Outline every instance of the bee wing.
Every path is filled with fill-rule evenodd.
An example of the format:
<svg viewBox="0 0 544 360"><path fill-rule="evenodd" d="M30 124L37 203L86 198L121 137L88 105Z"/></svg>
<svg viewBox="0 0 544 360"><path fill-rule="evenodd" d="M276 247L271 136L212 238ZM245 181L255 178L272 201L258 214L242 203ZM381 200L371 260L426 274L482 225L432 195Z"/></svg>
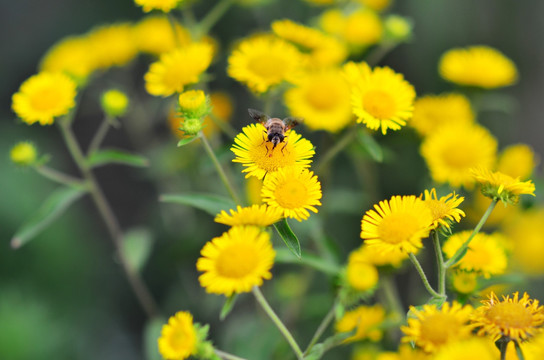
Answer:
<svg viewBox="0 0 544 360"><path fill-rule="evenodd" d="M283 121L286 127L286 130L289 130L294 127L303 122L303 118L295 117L287 117L283 119Z"/></svg>
<svg viewBox="0 0 544 360"><path fill-rule="evenodd" d="M248 111L249 114L251 118L252 118L256 121L258 121L262 123L264 123L269 120L269 116L257 110L249 108Z"/></svg>

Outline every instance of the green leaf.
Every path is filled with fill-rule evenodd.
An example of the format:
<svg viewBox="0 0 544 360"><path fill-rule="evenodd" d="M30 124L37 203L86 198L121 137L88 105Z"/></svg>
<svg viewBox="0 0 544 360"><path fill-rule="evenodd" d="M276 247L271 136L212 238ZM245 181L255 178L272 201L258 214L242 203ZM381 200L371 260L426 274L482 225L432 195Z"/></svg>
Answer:
<svg viewBox="0 0 544 360"><path fill-rule="evenodd" d="M133 229L126 233L123 238L122 248L123 254L129 265L133 269L139 272L141 270L148 259L152 248L152 237L150 232L147 229L139 228L137 229Z"/></svg>
<svg viewBox="0 0 544 360"><path fill-rule="evenodd" d="M163 360L159 352L158 347L158 339L161 334L162 325L166 324L166 320L159 317L157 317L152 319L145 325L143 338L144 342L144 348L145 360Z"/></svg>
<svg viewBox="0 0 544 360"><path fill-rule="evenodd" d="M287 246L290 251L299 259L301 259L301 249L300 244L298 239L289 226L286 219L284 219L274 224L274 226L278 233Z"/></svg>
<svg viewBox="0 0 544 360"><path fill-rule="evenodd" d="M130 166L139 167L146 167L149 165L149 161L145 158L139 155L132 154L121 150L109 149L105 149L94 152L89 156L87 160L87 164L92 167L96 167L105 165L110 164L122 164Z"/></svg>
<svg viewBox="0 0 544 360"><path fill-rule="evenodd" d="M427 305L436 305L437 308L441 308L442 306L445 302L447 298L445 296L441 298L434 298L430 299L427 303Z"/></svg>
<svg viewBox="0 0 544 360"><path fill-rule="evenodd" d="M223 196L212 194L193 193L191 194L165 194L161 195L159 200L162 202L174 203L191 206L204 211L214 216L218 214L223 210L235 209L236 207L235 203L230 199Z"/></svg>
<svg viewBox="0 0 544 360"><path fill-rule="evenodd" d="M337 276L340 272L340 268L334 264L323 259L313 254L309 254L305 252L302 258L297 257L289 250L283 248L281 249L275 249L276 253L275 263L296 263L301 265L305 265L333 276Z"/></svg>
<svg viewBox="0 0 544 360"><path fill-rule="evenodd" d="M182 139L178 142L177 147L181 147L188 144L192 142L198 138L199 138L199 135L196 135L192 136L185 138Z"/></svg>
<svg viewBox="0 0 544 360"><path fill-rule="evenodd" d="M371 157L371 158L377 162L383 162L383 151L381 147L371 135L365 130L361 128L357 133L357 138L359 142L368 153Z"/></svg>
<svg viewBox="0 0 544 360"><path fill-rule="evenodd" d="M226 317L231 311L237 298L238 294L234 293L226 299L225 303L222 308L220 314L220 320L224 320Z"/></svg>
<svg viewBox="0 0 544 360"><path fill-rule="evenodd" d="M73 203L86 193L87 191L81 188L69 187L61 187L51 194L44 202L38 211L20 227L11 240L11 246L16 249L25 244L33 238L48 226L56 219Z"/></svg>

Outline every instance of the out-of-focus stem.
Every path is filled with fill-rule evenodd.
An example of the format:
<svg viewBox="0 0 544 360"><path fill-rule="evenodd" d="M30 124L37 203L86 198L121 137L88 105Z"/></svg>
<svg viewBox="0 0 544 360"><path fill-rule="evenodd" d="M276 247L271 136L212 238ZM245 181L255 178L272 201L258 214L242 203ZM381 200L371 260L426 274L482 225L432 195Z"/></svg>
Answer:
<svg viewBox="0 0 544 360"><path fill-rule="evenodd" d="M343 150L346 146L350 144L355 137L357 129L357 126L352 126L349 130L345 132L341 138L335 143L336 144L327 150L327 151L320 159L317 163L315 168L315 172L319 174L323 171L326 165Z"/></svg>
<svg viewBox="0 0 544 360"><path fill-rule="evenodd" d="M246 359L236 356L220 350L216 349L214 349L215 354L221 358L227 360L246 360Z"/></svg>
<svg viewBox="0 0 544 360"><path fill-rule="evenodd" d="M197 26L197 39L199 39L203 36L207 35L211 29L234 3L234 0L222 0L217 2L215 6L210 10Z"/></svg>
<svg viewBox="0 0 544 360"><path fill-rule="evenodd" d="M40 165L33 168L39 173L39 174L51 180L65 185L77 187L85 187L86 183L81 180L48 167L44 165Z"/></svg>
<svg viewBox="0 0 544 360"><path fill-rule="evenodd" d="M334 318L336 308L338 301L334 301L333 305L318 327L316 331L309 344L304 352L304 356L308 355L312 348L323 334L327 328Z"/></svg>

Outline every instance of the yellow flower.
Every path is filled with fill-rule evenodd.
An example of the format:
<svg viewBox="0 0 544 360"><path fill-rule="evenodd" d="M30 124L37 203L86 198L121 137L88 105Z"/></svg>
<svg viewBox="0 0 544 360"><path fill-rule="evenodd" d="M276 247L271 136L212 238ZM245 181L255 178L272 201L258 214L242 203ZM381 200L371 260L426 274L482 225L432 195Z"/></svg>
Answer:
<svg viewBox="0 0 544 360"><path fill-rule="evenodd" d="M360 291L365 291L370 289L376 286L379 278L378 271L374 265L369 262L364 260L354 252L355 253L350 254L346 270L346 279L349 285L354 289Z"/></svg>
<svg viewBox="0 0 544 360"><path fill-rule="evenodd" d="M469 189L473 187L474 180L471 174L470 169L481 166L484 167L491 167L495 162L497 150L497 141L489 131L483 127L475 124L454 124L450 125L444 125L425 138L421 146L420 151L428 166L432 179L438 183L448 183L454 187L458 187L463 186Z"/></svg>
<svg viewBox="0 0 544 360"><path fill-rule="evenodd" d="M337 332L341 333L356 330L356 334L346 339L345 342L350 342L358 340L367 339L374 341L378 341L383 337L383 331L378 327L385 319L385 311L382 306L378 305L372 306L360 306L351 311L347 311L341 319L337 322L335 327Z"/></svg>
<svg viewBox="0 0 544 360"><path fill-rule="evenodd" d="M471 338L465 340L449 343L436 352L432 360L456 360L460 359L467 360L497 360L498 356L493 344L488 339L484 338L471 337Z"/></svg>
<svg viewBox="0 0 544 360"><path fill-rule="evenodd" d="M472 174L477 181L481 184L481 190L483 195L493 199L498 198L506 204L516 204L519 200L519 195L526 194L533 195L534 197L535 185L531 180L523 182L518 179L520 178L514 178L500 172L493 172L483 167L480 167L472 169Z"/></svg>
<svg viewBox="0 0 544 360"><path fill-rule="evenodd" d="M132 60L137 54L137 48L134 39L132 25L128 23L119 23L110 25L102 26L92 30L88 35L89 47L89 51L88 55L92 60L96 67L104 69L113 66L121 66L126 64Z"/></svg>
<svg viewBox="0 0 544 360"><path fill-rule="evenodd" d="M366 63L355 64L351 62L344 66L346 76L352 87L351 104L352 102L353 113L358 117L357 121L364 123L369 129L376 130L380 129L385 136L388 129L395 130L401 129L412 116L415 93L413 86L404 79L402 74L395 73L393 70L387 67L371 69Z"/></svg>
<svg viewBox="0 0 544 360"><path fill-rule="evenodd" d="M358 0L358 2L373 10L377 11L381 11L385 9L391 4L391 0Z"/></svg>
<svg viewBox="0 0 544 360"><path fill-rule="evenodd" d="M129 100L127 96L124 92L115 89L111 89L103 93L101 97L101 104L103 109L108 116L116 117L124 115L129 105Z"/></svg>
<svg viewBox="0 0 544 360"><path fill-rule="evenodd" d="M12 109L20 119L28 124L32 124L38 122L42 125L50 125L56 117L67 114L71 108L75 107L76 86L75 82L66 75L59 73L53 73L43 72L32 76L23 82L20 87L18 92L13 95L12 100Z"/></svg>
<svg viewBox="0 0 544 360"><path fill-rule="evenodd" d="M432 134L441 126L449 124L456 124L460 123L467 124L474 122L474 114L469 101L464 95L453 93L436 95L429 95L419 98L415 101L413 117L409 123L413 127L415 128L420 135L425 136Z"/></svg>
<svg viewBox="0 0 544 360"><path fill-rule="evenodd" d="M41 60L39 68L40 72L63 72L75 78L76 81L83 82L96 68L93 56L90 56L91 52L90 42L87 36L72 36L63 39L50 48Z"/></svg>
<svg viewBox="0 0 544 360"><path fill-rule="evenodd" d="M411 38L413 29L413 25L410 19L398 15L392 14L386 17L384 21L385 36L388 41L400 42L409 40Z"/></svg>
<svg viewBox="0 0 544 360"><path fill-rule="evenodd" d="M544 246L544 242L541 235L544 234L544 208L534 208L514 215L506 223L504 227L505 234L511 239L514 244L513 251L513 257L517 265L524 272L531 274L544 274Z"/></svg>
<svg viewBox="0 0 544 360"><path fill-rule="evenodd" d="M433 188L429 191L425 189L424 194L424 201L431 211L433 217L433 221L432 225L434 229L440 226L450 229L450 224L453 222L461 222L461 217L465 217L465 213L457 207L464 201L464 197L460 197L453 192L438 199L435 188Z"/></svg>
<svg viewBox="0 0 544 360"><path fill-rule="evenodd" d="M530 339L530 341L522 344L522 349L524 356L526 360L539 360L544 359L544 333L541 333Z"/></svg>
<svg viewBox="0 0 544 360"><path fill-rule="evenodd" d="M433 221L431 212L422 200L412 195L413 196L394 196L389 200L380 201L379 204L374 205L374 210L368 210L362 218L361 227L361 238L365 240L365 244L378 247L380 252L399 251L406 253L417 253L422 246L422 239L427 237L430 231L430 227Z"/></svg>
<svg viewBox="0 0 544 360"><path fill-rule="evenodd" d="M179 95L178 100L180 111L183 116L187 118L201 118L209 113L210 109L207 96L202 90L190 90L186 91Z"/></svg>
<svg viewBox="0 0 544 360"><path fill-rule="evenodd" d="M518 144L509 146L502 150L501 154L499 156L498 162L496 170L502 173L515 178L518 177L521 179L528 179L532 173L538 162L535 153L528 145L522 144Z"/></svg>
<svg viewBox="0 0 544 360"><path fill-rule="evenodd" d="M247 172L246 177L254 176L262 180L268 173L272 173L283 167L295 165L299 165L303 167L309 167L312 157L315 153L313 146L308 140L303 138L293 130L287 132L283 143L274 148L272 143L266 141L266 130L262 124L257 123L248 125L242 129L242 133L238 134L234 140L235 144L230 149L237 157L232 161L242 163L245 168L242 172Z"/></svg>
<svg viewBox="0 0 544 360"><path fill-rule="evenodd" d="M137 48L142 52L158 55L174 50L178 46L187 46L191 41L190 34L188 30L178 23L175 24L177 39L175 38L173 29L168 18L164 16L147 16L133 26L133 32Z"/></svg>
<svg viewBox="0 0 544 360"><path fill-rule="evenodd" d="M473 308L469 305L462 306L460 303L454 301L451 305L447 302L443 304L442 308L438 309L436 305L424 305L421 311L412 306L410 307L410 311L415 318L408 318L408 326L402 326L401 330L406 335L402 338L402 342L409 342L413 341L418 346L429 352L433 352L445 345L452 342L467 338L470 336L472 328L468 325L469 318Z"/></svg>
<svg viewBox="0 0 544 360"><path fill-rule="evenodd" d="M474 236L469 245L468 250L464 256L455 266L458 270L473 271L488 278L492 275L498 275L504 273L507 267L507 257L503 239L499 234L486 234L480 232ZM443 251L448 258L452 258L455 253L470 236L471 231L464 231L451 235L443 245Z"/></svg>
<svg viewBox="0 0 544 360"><path fill-rule="evenodd" d="M290 166L282 168L275 172L268 174L264 180L261 196L264 202L273 207L279 208L283 213L283 217L294 218L299 221L306 220L310 214L308 210L317 213L318 211L316 207L321 205L320 199L322 198L321 185L314 173L305 168L298 166Z"/></svg>
<svg viewBox="0 0 544 360"><path fill-rule="evenodd" d="M252 176L247 179L246 186L246 197L249 203L258 205L263 203L261 196L263 181L255 176Z"/></svg>
<svg viewBox="0 0 544 360"><path fill-rule="evenodd" d="M454 289L458 292L462 294L471 294L476 291L477 287L478 287L477 274L473 272L461 271L457 270L452 275L452 285Z"/></svg>
<svg viewBox="0 0 544 360"><path fill-rule="evenodd" d="M203 272L199 279L201 286L205 288L207 293L223 294L228 297L234 293L250 292L253 286L261 286L264 279L271 279L272 275L270 271L274 263L275 253L272 247L269 234L254 226L235 226L221 236L213 239L205 245L201 251L202 257L197 260L197 270Z"/></svg>
<svg viewBox="0 0 544 360"><path fill-rule="evenodd" d="M185 86L193 83L197 83L201 74L207 69L211 62L213 49L211 45L206 43L193 43L186 46L161 55L160 60L151 64L149 70L144 76L146 88L151 95L160 96L169 96L176 92L182 92Z"/></svg>
<svg viewBox="0 0 544 360"><path fill-rule="evenodd" d="M492 291L488 300L482 300L483 305L476 309L471 318L472 322L474 328L478 328L478 335L488 335L495 341L503 337L507 338L514 341L523 341L540 332L544 321L544 307L540 305L538 300L534 299L530 299L526 292L519 300L519 295L516 291L510 299L510 295L504 296L501 302Z"/></svg>
<svg viewBox="0 0 544 360"><path fill-rule="evenodd" d="M320 31L297 23L290 20L279 20L272 23L271 27L274 33L279 37L294 44L306 54L307 60L307 64L312 67L324 67L337 65L344 61L347 56L347 50L344 45L335 38L324 34Z"/></svg>
<svg viewBox="0 0 544 360"><path fill-rule="evenodd" d="M341 10L334 8L323 12L319 19L319 25L325 32L336 36L337 37L341 37L345 24L345 18Z"/></svg>
<svg viewBox="0 0 544 360"><path fill-rule="evenodd" d="M302 54L298 51L296 47L283 40L270 37L263 36L254 38L247 39L241 42L228 58L228 75L236 80L245 84L254 92L261 93L268 91L272 87L278 85L285 81L290 81L295 78L301 67L303 60Z"/></svg>
<svg viewBox="0 0 544 360"><path fill-rule="evenodd" d="M165 12L169 12L173 9L177 7L179 3L184 0L134 0L135 4L143 7L143 12L149 12L155 9Z"/></svg>
<svg viewBox="0 0 544 360"><path fill-rule="evenodd" d="M344 25L341 31L341 38L343 39L357 51L358 50L377 43L381 40L383 33L383 25L378 15L371 10L361 9L362 10L357 10L348 15L344 20Z"/></svg>
<svg viewBox="0 0 544 360"><path fill-rule="evenodd" d="M396 268L400 267L403 261L408 258L408 254L399 250L393 250L386 252L380 251L378 247L370 246L364 244L360 247L354 251L350 254L350 260L353 258L354 261L365 262L372 264L376 266L392 266Z"/></svg>
<svg viewBox="0 0 544 360"><path fill-rule="evenodd" d="M442 55L439 64L439 71L441 76L447 80L462 85L475 86L490 89L511 85L516 81L518 76L515 64L503 54L497 50L486 46L471 46L473 47L451 49Z"/></svg>
<svg viewBox="0 0 544 360"><path fill-rule="evenodd" d="M253 206L243 208L238 205L236 210L230 210L230 214L223 210L215 218L215 222L222 223L230 226L247 225L252 225L264 227L274 224L282 218L282 212L280 209L263 205L251 205Z"/></svg>
<svg viewBox="0 0 544 360"><path fill-rule="evenodd" d="M178 312L168 320L168 324L163 325L158 342L159 351L163 358L169 360L180 360L185 359L196 353L198 340L197 330L195 328L192 315L188 312L182 311L184 312Z"/></svg>
<svg viewBox="0 0 544 360"><path fill-rule="evenodd" d="M285 103L292 115L296 117L304 118L304 124L313 130L326 130L332 132L338 132L352 122L352 116L350 100L350 89L348 84L340 75L340 71L330 69L308 74L300 79L297 83L296 87L289 89L285 94Z"/></svg>
<svg viewBox="0 0 544 360"><path fill-rule="evenodd" d="M31 165L36 161L37 157L37 151L35 146L30 142L26 141L22 141L13 146L10 152L10 157L12 162L18 165L23 166L27 166Z"/></svg>

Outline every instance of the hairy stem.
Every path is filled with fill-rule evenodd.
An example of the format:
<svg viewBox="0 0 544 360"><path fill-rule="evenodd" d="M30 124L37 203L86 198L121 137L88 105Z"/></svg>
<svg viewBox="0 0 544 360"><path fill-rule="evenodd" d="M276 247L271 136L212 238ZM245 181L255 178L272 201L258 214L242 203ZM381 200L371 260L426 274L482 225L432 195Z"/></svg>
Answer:
<svg viewBox="0 0 544 360"><path fill-rule="evenodd" d="M79 179L63 173L56 170L48 167L44 165L40 165L40 166L33 167L39 174L53 181L66 185L73 187L85 187L86 183Z"/></svg>
<svg viewBox="0 0 544 360"><path fill-rule="evenodd" d="M446 296L441 294L440 294L435 291L430 284L419 262L416 257L413 253L409 253L409 257L419 274L427 291L435 298L443 298Z"/></svg>
<svg viewBox="0 0 544 360"><path fill-rule="evenodd" d="M216 2L216 4L206 15L200 22L197 26L197 39L199 39L207 34L211 29L220 19L234 3L234 0L223 0Z"/></svg>
<svg viewBox="0 0 544 360"><path fill-rule="evenodd" d="M216 349L214 349L215 354L221 358L227 360L246 360L246 359L236 356L220 350Z"/></svg>
<svg viewBox="0 0 544 360"><path fill-rule="evenodd" d="M433 230L432 235L432 239L434 247L436 260L437 264L438 274L438 292L442 295L446 295L445 285L446 281L446 268L444 265L444 260L438 232L439 231Z"/></svg>

